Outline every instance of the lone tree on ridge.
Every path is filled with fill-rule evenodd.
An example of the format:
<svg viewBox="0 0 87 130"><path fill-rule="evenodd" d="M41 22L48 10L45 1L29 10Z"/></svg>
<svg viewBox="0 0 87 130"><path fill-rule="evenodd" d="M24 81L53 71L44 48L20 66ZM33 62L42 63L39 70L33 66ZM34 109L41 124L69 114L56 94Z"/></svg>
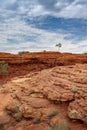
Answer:
<svg viewBox="0 0 87 130"><path fill-rule="evenodd" d="M58 51L60 51L60 48L63 46L61 45L63 44L60 43L56 44L56 47L58 47Z"/></svg>

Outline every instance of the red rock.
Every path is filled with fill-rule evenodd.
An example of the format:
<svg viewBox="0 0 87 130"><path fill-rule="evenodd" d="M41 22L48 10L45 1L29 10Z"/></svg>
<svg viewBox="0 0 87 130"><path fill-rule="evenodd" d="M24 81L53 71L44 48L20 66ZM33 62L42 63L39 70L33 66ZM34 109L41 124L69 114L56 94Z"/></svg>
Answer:
<svg viewBox="0 0 87 130"><path fill-rule="evenodd" d="M11 108L14 108L12 107L16 104L19 104L19 111L22 112L24 118L22 119L28 118L32 121L35 116L39 112L40 112L43 120L40 120L46 122L47 119L44 118L46 118L45 113L48 108L54 107L58 109L59 114L58 115L60 119L62 117L67 118L68 116L72 119L79 119L85 122L87 122L87 113L86 109L87 105L87 81L86 83L87 77L87 64L78 64L76 65L55 67L51 69L47 69L40 71L37 72L39 73L31 73L22 77L13 78L12 80L7 83L3 85L5 87L0 89L0 101L2 101L2 99L1 95L3 94L4 100L5 101L8 97L9 96L11 100L10 101L10 107L4 112L12 111L12 109L8 109ZM3 102L1 106L0 104L0 109L3 108L7 108L5 107L8 105L8 102L6 102L3 107ZM5 89L6 88L10 90L6 93L3 93L3 92ZM33 124L32 127L28 126L28 129L33 128L31 129L35 129L35 127ZM76 91L72 91L72 88L76 87ZM77 82L76 82L75 78L76 79L81 82ZM16 103L13 105L11 104L15 102ZM63 106L62 105L62 104L67 104ZM40 127L36 127L36 129L38 128ZM81 72L79 71L82 70ZM81 81L82 79L82 84ZM15 94L15 99L14 97ZM20 123L22 126L21 122ZM6 98L5 96L6 94ZM63 112L62 110L63 108ZM67 112L68 110L68 114Z"/></svg>
<svg viewBox="0 0 87 130"><path fill-rule="evenodd" d="M54 67L57 66L71 65L77 63L87 63L87 56L83 54L77 54L79 55L75 54L67 53L51 52L36 52L34 53L29 53L21 55L16 54L4 53L0 53L0 61L6 61L4 62L8 63L8 73L5 75L0 75L0 82L3 83L7 82L9 80L13 77L20 76L27 74L32 71L32 72L41 70ZM81 80L80 81L84 83L85 82L87 82L83 79ZM78 78L76 81L75 79L75 82L79 82L79 80ZM63 73L65 72L66 74L66 69ZM80 73L81 69L79 72Z"/></svg>
<svg viewBox="0 0 87 130"><path fill-rule="evenodd" d="M34 124L36 125L32 125L25 129L28 130L44 130L45 126L44 124Z"/></svg>
<svg viewBox="0 0 87 130"><path fill-rule="evenodd" d="M0 115L0 125L4 125L10 122L10 117L8 115L4 114L2 115Z"/></svg>

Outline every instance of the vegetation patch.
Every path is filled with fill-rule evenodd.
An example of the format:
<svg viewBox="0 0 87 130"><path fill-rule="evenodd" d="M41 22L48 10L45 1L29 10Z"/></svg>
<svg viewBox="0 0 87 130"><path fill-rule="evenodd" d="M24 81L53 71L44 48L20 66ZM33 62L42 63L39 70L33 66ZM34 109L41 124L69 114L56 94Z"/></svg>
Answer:
<svg viewBox="0 0 87 130"><path fill-rule="evenodd" d="M21 112L19 112L15 114L14 117L18 123L19 122L22 120L23 116Z"/></svg>
<svg viewBox="0 0 87 130"><path fill-rule="evenodd" d="M56 109L54 108L50 108L47 112L47 116L48 118L52 118L52 117L57 115L58 113Z"/></svg>
<svg viewBox="0 0 87 130"><path fill-rule="evenodd" d="M33 120L33 124L37 124L40 123L41 116L40 112L39 114L36 114Z"/></svg>
<svg viewBox="0 0 87 130"><path fill-rule="evenodd" d="M8 71L7 70L8 64L4 61L0 61L0 74L7 74Z"/></svg>
<svg viewBox="0 0 87 130"><path fill-rule="evenodd" d="M66 120L64 118L63 120L59 120L58 123L55 124L53 128L53 130L70 130L70 128Z"/></svg>
<svg viewBox="0 0 87 130"><path fill-rule="evenodd" d="M51 126L47 125L44 130L71 130L66 120L62 119L64 120L60 120L53 126Z"/></svg>
<svg viewBox="0 0 87 130"><path fill-rule="evenodd" d="M76 93L77 92L77 88L76 87L72 87L71 90L71 92Z"/></svg>
<svg viewBox="0 0 87 130"><path fill-rule="evenodd" d="M51 126L47 125L44 130L53 130L53 128Z"/></svg>

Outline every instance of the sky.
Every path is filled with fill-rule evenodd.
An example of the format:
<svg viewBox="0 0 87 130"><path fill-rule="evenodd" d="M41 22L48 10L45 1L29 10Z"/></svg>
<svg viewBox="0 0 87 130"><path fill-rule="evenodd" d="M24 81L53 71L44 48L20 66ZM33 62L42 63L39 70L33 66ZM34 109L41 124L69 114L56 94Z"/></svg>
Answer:
<svg viewBox="0 0 87 130"><path fill-rule="evenodd" d="M0 52L4 52L17 53L20 51L27 51L31 52L36 51L45 51L43 50L50 51L58 51L58 49L55 45L61 42L62 46L60 49L61 52L82 53L83 53L87 52L87 0L0 0Z"/></svg>

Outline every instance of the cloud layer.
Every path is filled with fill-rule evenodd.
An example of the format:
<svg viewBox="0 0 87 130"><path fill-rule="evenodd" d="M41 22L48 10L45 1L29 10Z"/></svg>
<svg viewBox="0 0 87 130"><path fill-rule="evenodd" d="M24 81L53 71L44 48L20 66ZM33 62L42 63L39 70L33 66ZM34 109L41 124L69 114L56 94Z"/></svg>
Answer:
<svg viewBox="0 0 87 130"><path fill-rule="evenodd" d="M85 0L45 0L47 1L39 0L32 0L34 1L28 0L10 0L12 1L7 0L3 1L4 0L0 0L0 6L1 10L4 9L4 10L8 10L9 12L12 11L13 13L20 14L25 14L30 17L30 16L32 17L44 15L49 14L47 15L52 15L57 17L72 18L82 18L87 19L87 1Z"/></svg>
<svg viewBox="0 0 87 130"><path fill-rule="evenodd" d="M87 10L86 5L87 7L87 1L85 0L53 0L55 1L51 0L50 1L48 0L49 1L38 0L41 5L42 5L46 12L49 12L47 13L53 15L57 17L72 18L82 18L87 19Z"/></svg>
<svg viewBox="0 0 87 130"><path fill-rule="evenodd" d="M68 51L78 53L82 53L86 51L87 49L87 1L85 0L45 0L47 1L39 0L32 0L34 1L28 0L4 0L6 1L0 0L0 51L3 51L16 53L19 51L23 50L34 51L53 50L53 51L57 50L55 46L56 43L61 42L62 46L61 51Z"/></svg>

